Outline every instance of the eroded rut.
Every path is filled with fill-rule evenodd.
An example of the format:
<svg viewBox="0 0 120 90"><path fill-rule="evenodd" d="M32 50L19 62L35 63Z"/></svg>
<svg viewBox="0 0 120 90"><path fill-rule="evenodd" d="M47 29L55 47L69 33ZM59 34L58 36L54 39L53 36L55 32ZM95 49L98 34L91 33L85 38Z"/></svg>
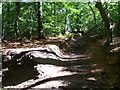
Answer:
<svg viewBox="0 0 120 90"><path fill-rule="evenodd" d="M17 50L9 50L2 55L4 55L3 64L3 76L2 83L4 88L15 88L22 89L39 88L43 88L41 89L48 88L101 88L101 86L105 87L105 84L102 82L100 82L100 78L98 78L95 76L96 74L89 62L89 57L83 54L84 55L78 55L72 54L66 55L61 52L59 48L59 47L54 46L56 47L52 47L52 49L46 48L30 50L32 49L27 50L24 50L20 52L21 49L20 48L19 53L17 53ZM13 56L18 55L19 57L20 58L16 58ZM61 55L62 55L66 58L61 58L60 54ZM19 56L22 53L21 52L26 52L22 54L24 55ZM43 53L43 50L47 50L45 51ZM8 53L7 55L8 51L10 51L9 54ZM100 71L101 70L97 70L95 71ZM6 53L6 57L5 55Z"/></svg>

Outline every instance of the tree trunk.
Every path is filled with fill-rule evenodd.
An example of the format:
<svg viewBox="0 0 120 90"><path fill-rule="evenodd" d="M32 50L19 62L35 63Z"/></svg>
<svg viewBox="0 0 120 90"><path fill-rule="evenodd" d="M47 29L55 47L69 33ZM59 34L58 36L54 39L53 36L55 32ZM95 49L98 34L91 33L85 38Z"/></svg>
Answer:
<svg viewBox="0 0 120 90"><path fill-rule="evenodd" d="M96 22L94 22L96 29L97 27L96 18L95 13L93 9L90 5L90 2L88 2L88 6L89 6L92 12L94 17L94 21ZM97 34L97 30L95 30L95 34Z"/></svg>
<svg viewBox="0 0 120 90"><path fill-rule="evenodd" d="M110 16L109 11L109 9L108 2L105 2L105 11L109 19ZM109 20L109 23L110 27L109 25L110 33L110 43L114 42L113 41L112 34L113 28L111 28L111 25Z"/></svg>
<svg viewBox="0 0 120 90"><path fill-rule="evenodd" d="M4 33L3 34L4 35L3 38L5 40L5 39L8 39L8 35L9 35L9 29L11 28L9 27L10 22L9 22L9 18L7 19L7 25L4 26L4 22L3 25L5 29L4 29ZM7 3L7 15L9 17L9 13L10 13L10 4L9 3ZM6 28L5 27L6 27Z"/></svg>
<svg viewBox="0 0 120 90"><path fill-rule="evenodd" d="M110 28L110 24L109 19L104 9L103 8L102 3L100 2L96 2L96 5L95 5L98 9L101 15L102 19L103 20L106 32L107 40L105 43L105 47L108 46L109 46L109 45L112 40L111 41L112 38Z"/></svg>
<svg viewBox="0 0 120 90"><path fill-rule="evenodd" d="M120 23L120 0L118 3L118 24L117 28L118 26L118 31L119 31L117 36L119 36L120 38L120 25L119 27Z"/></svg>
<svg viewBox="0 0 120 90"><path fill-rule="evenodd" d="M76 27L78 33L79 31L79 27L78 23L79 25L78 18L79 20L79 15L77 13L76 17L77 15L76 22ZM75 6L77 10L79 5L77 1L75 5Z"/></svg>
<svg viewBox="0 0 120 90"><path fill-rule="evenodd" d="M38 39L43 38L45 37L42 35L43 30L42 21L42 2L37 2L38 4Z"/></svg>
<svg viewBox="0 0 120 90"><path fill-rule="evenodd" d="M15 30L15 34L17 35L15 35L18 40L19 35L17 34L19 33L18 30L18 21L20 9L20 3L18 2L16 2L16 13L15 24L14 28Z"/></svg>
<svg viewBox="0 0 120 90"><path fill-rule="evenodd" d="M30 14L29 12L30 16L30 21L31 19L30 23L29 34L28 38L31 39L32 38L33 26L33 22L34 24L33 19L33 8L31 3L30 6Z"/></svg>
<svg viewBox="0 0 120 90"><path fill-rule="evenodd" d="M68 18L67 14L68 10L66 8L66 10L65 13L66 11L65 16L65 26L62 32L61 32L64 36L68 28L68 24L67 21L68 23Z"/></svg>
<svg viewBox="0 0 120 90"><path fill-rule="evenodd" d="M33 12L34 14L33 10L34 10L33 6L31 6L31 21L32 19L31 23L31 27L32 25L31 30L31 34L30 32L31 36L30 38L32 39L34 35L33 34L34 21L34 17Z"/></svg>
<svg viewBox="0 0 120 90"><path fill-rule="evenodd" d="M0 11L0 45L1 43L3 31L2 33L3 30L2 29L2 13ZM2 6L2 4L0 7L1 10Z"/></svg>
<svg viewBox="0 0 120 90"><path fill-rule="evenodd" d="M56 28L56 4L55 6L56 3L54 1L54 9L53 7L54 13L54 28Z"/></svg>

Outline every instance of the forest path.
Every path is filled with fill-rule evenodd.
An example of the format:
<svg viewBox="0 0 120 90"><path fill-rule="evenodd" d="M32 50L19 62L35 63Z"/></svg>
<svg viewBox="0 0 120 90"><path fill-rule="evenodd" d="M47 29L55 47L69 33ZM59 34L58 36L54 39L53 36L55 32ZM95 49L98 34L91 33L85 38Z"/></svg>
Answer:
<svg viewBox="0 0 120 90"><path fill-rule="evenodd" d="M3 63L3 70L4 68L9 69L4 72L3 75L3 83L2 83L5 88L19 88L23 89L34 88L100 88L101 86L105 86L105 84L101 82L100 81L101 78L100 77L96 77L96 75L101 74L102 69L94 68L96 65L91 65L89 61L89 57L83 53L76 55L75 51L70 53L67 56L67 58L61 58L64 56L66 56L66 54L61 52L59 48L57 47L53 48L53 50L48 48L51 48L49 47L40 49L36 48L35 48L31 50L31 48L27 50L24 49L7 49L9 53L8 52L7 56L11 55L11 53L15 51L14 56L17 50L18 51L20 52L16 55L21 55L20 57L21 58L16 58L14 59L19 60L16 64L12 62L9 62L6 64ZM22 54L20 53L22 52L26 52ZM46 58L42 58L45 56L47 56ZM64 55L61 57L58 56L62 55ZM57 57L58 58L51 58L53 57ZM75 45L75 49L77 48ZM45 50L44 52L42 51Z"/></svg>

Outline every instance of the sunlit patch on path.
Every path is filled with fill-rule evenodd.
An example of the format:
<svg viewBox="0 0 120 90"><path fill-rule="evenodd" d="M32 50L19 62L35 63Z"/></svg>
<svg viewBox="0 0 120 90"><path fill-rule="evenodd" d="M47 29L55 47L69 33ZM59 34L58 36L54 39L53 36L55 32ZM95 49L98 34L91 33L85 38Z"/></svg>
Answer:
<svg viewBox="0 0 120 90"><path fill-rule="evenodd" d="M88 60L89 58L91 58L84 54L77 55L74 53L68 53L70 54L65 53L62 51L60 49L57 45L46 45L36 48L26 48L10 49L6 49L3 53L5 59L4 60L5 63L8 63L8 70L3 77L4 77L3 80L9 80L9 82L5 82L5 84L4 88L19 88L23 89L36 88L50 88L69 87L76 87L77 84L81 84L77 86L81 87L89 87L90 84L92 88L97 81L97 79L92 76L92 73L94 73L98 71L100 72L102 70L92 70L92 69ZM16 66L15 68L13 64L14 60L16 60ZM17 78L18 76L19 74L19 78ZM13 83L9 83L12 82L13 80ZM16 79L16 80L14 79L15 77ZM93 81L95 82L90 82Z"/></svg>

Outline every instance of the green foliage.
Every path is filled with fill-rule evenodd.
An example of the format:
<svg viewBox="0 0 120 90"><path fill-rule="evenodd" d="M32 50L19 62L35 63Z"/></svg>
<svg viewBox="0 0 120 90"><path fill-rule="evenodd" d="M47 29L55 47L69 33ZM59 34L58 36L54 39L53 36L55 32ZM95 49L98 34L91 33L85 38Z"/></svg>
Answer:
<svg viewBox="0 0 120 90"><path fill-rule="evenodd" d="M110 6L109 10L110 14L110 18L111 22L115 23L116 25L113 31L116 36L120 36L120 25L119 27L120 23L120 2L116 2L118 3L111 3Z"/></svg>
<svg viewBox="0 0 120 90"><path fill-rule="evenodd" d="M85 32L89 35L94 35L97 33L103 35L104 35L105 31L104 31L101 17L98 10L95 6L95 3L90 3L90 7L91 6L95 13L96 21L96 25L94 18L93 13L89 6L88 7L88 3L76 2L44 2L42 5L42 19L43 29L43 33L46 37L49 36L57 36L64 30L68 31L69 32L73 32L71 31L77 28ZM20 5L20 9L17 22L18 25L17 26L19 37L19 38L26 37L36 37L38 34L38 11L36 2L30 3L21 2ZM13 38L15 37L15 31L14 26L15 28L16 14L16 4L14 3L3 3L3 14L2 12L3 18L3 27L4 39ZM120 23L120 19L117 18L120 18L120 10L119 3L110 3L108 4L109 8L108 12L109 10L110 21L112 21L116 23L116 26L114 30L114 34L116 34L120 33L119 27Z"/></svg>

